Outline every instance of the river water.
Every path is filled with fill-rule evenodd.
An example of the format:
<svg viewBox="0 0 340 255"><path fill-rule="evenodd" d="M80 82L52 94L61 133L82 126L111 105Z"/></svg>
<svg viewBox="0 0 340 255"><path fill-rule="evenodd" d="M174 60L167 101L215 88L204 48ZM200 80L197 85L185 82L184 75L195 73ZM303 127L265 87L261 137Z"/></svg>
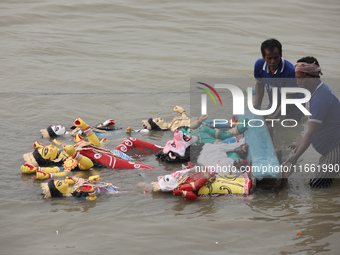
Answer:
<svg viewBox="0 0 340 255"><path fill-rule="evenodd" d="M91 170L89 174L99 173L104 181L112 183L131 193L114 196L103 196L93 202L72 198L43 200L39 181L33 181L31 176L21 174L20 167L23 163L22 154L32 151L32 144L37 140L48 145L41 137L39 130L53 124L61 124L69 128L78 116L93 126L111 117L122 130L110 135L105 147L113 148L127 137L125 127L141 128L141 120L151 117L161 117L169 121L177 115L171 110L176 104L190 111L190 78L253 78L253 64L260 56L260 43L268 38L275 37L283 43L283 57L294 63L303 56L312 55L318 59L330 87L340 96L340 90L336 82L340 75L340 55L339 51L340 31L340 6L337 0L239 1L186 1L86 0L60 1L32 0L22 1L2 0L0 4L1 67L0 91L1 163L0 238L0 254L214 254L338 254L340 233L340 183L337 179L331 188L323 190L310 190L307 178L289 178L287 187L279 193L270 191L257 190L250 199L213 199L190 201L167 194L144 193L140 183L149 183L158 177L181 167L158 163L154 155L145 155L138 158L141 162L155 166L155 170ZM288 154L287 145L305 133L306 123L294 130L277 127L274 134L274 145L283 150L284 159ZM148 134L131 134L140 139L161 145L171 138L171 132L152 132ZM301 163L318 163L318 154L310 148L302 157Z"/></svg>

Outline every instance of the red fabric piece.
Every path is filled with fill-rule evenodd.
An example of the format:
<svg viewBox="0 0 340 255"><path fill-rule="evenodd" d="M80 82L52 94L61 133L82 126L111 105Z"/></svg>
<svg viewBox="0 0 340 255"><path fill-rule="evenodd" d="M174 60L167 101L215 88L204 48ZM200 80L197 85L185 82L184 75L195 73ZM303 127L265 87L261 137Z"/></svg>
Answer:
<svg viewBox="0 0 340 255"><path fill-rule="evenodd" d="M128 161L117 157L96 152L92 150L84 150L80 151L80 153L85 156L103 165L107 166L113 169L137 169L141 168L146 169L153 169L153 167L140 163L132 161Z"/></svg>
<svg viewBox="0 0 340 255"><path fill-rule="evenodd" d="M189 200L195 200L197 197L198 196L194 193L190 191L174 190L173 191L173 195L177 196L181 196Z"/></svg>
<svg viewBox="0 0 340 255"><path fill-rule="evenodd" d="M91 187L93 186L84 184L83 186L79 187L79 191L80 190L88 192L93 188Z"/></svg>
<svg viewBox="0 0 340 255"><path fill-rule="evenodd" d="M142 151L148 151L148 149L155 150L153 151L158 151L163 148L162 147L157 145L140 140L133 137L129 137L116 147L115 149L121 151L125 153L135 148Z"/></svg>
<svg viewBox="0 0 340 255"><path fill-rule="evenodd" d="M199 179L194 182L182 184L179 188L179 190L188 191L196 191L200 189L205 184L207 180L205 177L203 177ZM191 184L193 183L194 185Z"/></svg>

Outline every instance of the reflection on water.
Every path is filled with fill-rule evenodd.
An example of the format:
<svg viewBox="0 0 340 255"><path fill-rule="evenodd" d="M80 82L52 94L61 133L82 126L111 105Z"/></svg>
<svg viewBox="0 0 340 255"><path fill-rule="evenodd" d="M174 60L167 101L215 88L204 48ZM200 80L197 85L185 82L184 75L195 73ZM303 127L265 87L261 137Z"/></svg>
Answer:
<svg viewBox="0 0 340 255"><path fill-rule="evenodd" d="M82 212L86 213L88 212L96 206L96 201L93 201L93 203L84 203L84 201L80 202L76 202L75 203L74 198L70 197L68 198L54 199L50 199L52 200L50 204L51 204L52 208L56 208L55 209L51 209L50 212L55 213L59 212L61 210L67 212ZM70 202L68 203L63 200L70 200ZM56 200L61 200L59 201L54 201Z"/></svg>

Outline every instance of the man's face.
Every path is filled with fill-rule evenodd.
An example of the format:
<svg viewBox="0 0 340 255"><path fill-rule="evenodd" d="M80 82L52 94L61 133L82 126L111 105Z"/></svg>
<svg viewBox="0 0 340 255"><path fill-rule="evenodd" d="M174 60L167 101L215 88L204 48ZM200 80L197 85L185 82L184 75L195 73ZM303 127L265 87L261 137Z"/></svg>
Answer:
<svg viewBox="0 0 340 255"><path fill-rule="evenodd" d="M309 79L306 79L310 77L309 76L302 72L298 71L294 73L296 74L295 75L297 82L298 86L304 88L306 88L306 85L308 81L307 80Z"/></svg>
<svg viewBox="0 0 340 255"><path fill-rule="evenodd" d="M273 51L265 50L267 49L264 50L265 56L263 57L265 60L270 70L277 70L278 66L279 67L281 56L278 48L274 48L274 50Z"/></svg>

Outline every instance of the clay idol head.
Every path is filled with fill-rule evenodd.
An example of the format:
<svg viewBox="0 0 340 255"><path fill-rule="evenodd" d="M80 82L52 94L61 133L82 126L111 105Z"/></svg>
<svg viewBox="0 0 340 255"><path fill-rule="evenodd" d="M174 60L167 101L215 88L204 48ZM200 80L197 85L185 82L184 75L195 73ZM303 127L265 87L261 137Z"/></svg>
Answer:
<svg viewBox="0 0 340 255"><path fill-rule="evenodd" d="M48 183L45 183L41 184L42 190L43 190L44 198L57 197L62 197L67 194L69 193L69 186L68 182L51 179Z"/></svg>
<svg viewBox="0 0 340 255"><path fill-rule="evenodd" d="M51 138L53 139L59 136L63 135L68 134L64 126L60 125L51 125L46 129L44 129L40 130L41 134L42 134L43 138L47 139Z"/></svg>

